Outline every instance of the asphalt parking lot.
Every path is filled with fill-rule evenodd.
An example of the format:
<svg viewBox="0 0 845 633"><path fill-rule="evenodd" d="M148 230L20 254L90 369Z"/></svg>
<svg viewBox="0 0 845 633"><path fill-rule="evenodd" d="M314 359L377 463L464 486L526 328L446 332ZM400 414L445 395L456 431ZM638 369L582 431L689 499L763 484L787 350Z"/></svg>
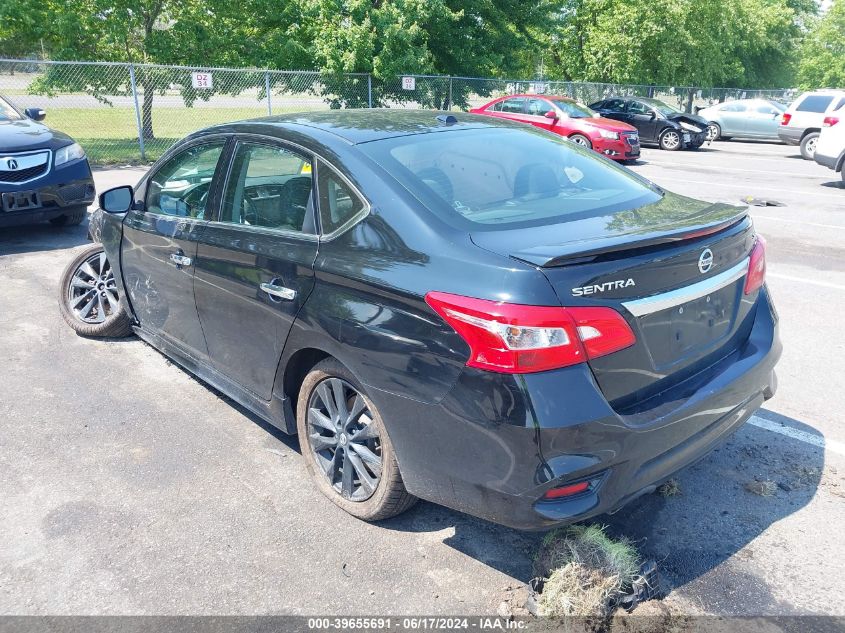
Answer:
<svg viewBox="0 0 845 633"><path fill-rule="evenodd" d="M380 525L363 524L325 500L308 480L296 443L197 381L138 339L102 341L79 338L62 321L56 305L58 277L73 251L85 244L85 226L59 229L46 225L0 231L0 360L0 535L0 614L492 614L510 589L530 580L532 557L542 536L510 530L427 503ZM784 349L778 395L718 451L679 476L679 496L648 495L600 523L636 542L643 555L656 560L671 590L665 602L678 612L740 615L845 614L845 529L845 342L839 322L845 310L845 193L835 173L800 158L796 147L735 141L715 143L696 152L669 153L647 148L633 169L676 193L735 204L746 194L784 205L752 208L755 224L768 240L769 283L779 312ZM97 171L98 190L138 180L139 169ZM773 481L775 494L761 497L745 489L753 481Z"/></svg>

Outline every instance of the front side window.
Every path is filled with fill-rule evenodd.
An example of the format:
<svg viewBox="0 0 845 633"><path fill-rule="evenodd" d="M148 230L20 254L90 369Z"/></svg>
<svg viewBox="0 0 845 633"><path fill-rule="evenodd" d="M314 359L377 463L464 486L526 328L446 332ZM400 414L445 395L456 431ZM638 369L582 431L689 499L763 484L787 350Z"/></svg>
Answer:
<svg viewBox="0 0 845 633"><path fill-rule="evenodd" d="M632 114L644 115L651 113L651 108L645 104L641 102L637 101L632 101L629 105L628 112Z"/></svg>
<svg viewBox="0 0 845 633"><path fill-rule="evenodd" d="M761 114L770 115L774 115L779 114L782 112L773 106L769 104L763 104L756 107L756 112Z"/></svg>
<svg viewBox="0 0 845 633"><path fill-rule="evenodd" d="M355 217L364 210L365 204L349 185L329 167L320 161L318 178L319 204L322 234L328 234L333 233Z"/></svg>
<svg viewBox="0 0 845 633"><path fill-rule="evenodd" d="M533 129L499 129L456 130L444 133L397 137L362 144L357 146L391 174L430 210L454 226L471 231L553 224L590 217L596 217L653 203L661 198L661 193L631 172L607 163L590 150L577 148L563 139Z"/></svg>
<svg viewBox="0 0 845 633"><path fill-rule="evenodd" d="M571 101L555 100L554 105L571 118L592 118L597 116L596 113L587 107Z"/></svg>
<svg viewBox="0 0 845 633"><path fill-rule="evenodd" d="M213 177L225 143L224 139L210 143L193 146L177 154L166 162L149 178L146 196L146 210L150 212L180 217L204 219Z"/></svg>
<svg viewBox="0 0 845 633"><path fill-rule="evenodd" d="M833 96L809 95L802 100L795 110L816 113L824 113L833 100Z"/></svg>
<svg viewBox="0 0 845 633"><path fill-rule="evenodd" d="M740 112L744 112L746 109L746 105L739 103L731 103L722 107L720 111L727 112L733 112L735 113Z"/></svg>
<svg viewBox="0 0 845 633"><path fill-rule="evenodd" d="M220 221L237 224L289 231L313 233L312 208L312 166L309 159L291 150L279 146L241 142L236 150L223 198Z"/></svg>
<svg viewBox="0 0 845 633"><path fill-rule="evenodd" d="M528 114L535 116L543 116L548 112L553 110L552 105L547 101L543 99L528 99L527 106Z"/></svg>

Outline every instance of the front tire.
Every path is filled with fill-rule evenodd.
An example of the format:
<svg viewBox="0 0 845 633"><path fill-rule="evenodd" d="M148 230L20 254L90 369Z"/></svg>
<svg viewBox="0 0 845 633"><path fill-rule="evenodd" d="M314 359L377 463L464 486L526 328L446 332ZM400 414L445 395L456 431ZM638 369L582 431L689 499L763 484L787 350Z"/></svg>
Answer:
<svg viewBox="0 0 845 633"><path fill-rule="evenodd" d="M297 402L297 428L301 449L309 474L322 493L346 512L364 521L378 521L398 515L412 506L418 500L406 491L391 443L378 410L350 371L334 359L326 359L315 366L304 379Z"/></svg>
<svg viewBox="0 0 845 633"><path fill-rule="evenodd" d="M579 134L575 134L569 137L572 142L576 144L587 148L588 149L592 149L592 144L589 138L583 135Z"/></svg>
<svg viewBox="0 0 845 633"><path fill-rule="evenodd" d="M722 131L718 123L712 122L708 124L707 133L707 140L712 142L720 139Z"/></svg>
<svg viewBox="0 0 845 633"><path fill-rule="evenodd" d="M91 337L123 337L131 334L131 321L117 287L113 270L101 244L92 244L81 250L65 269L59 283L59 304L61 315L70 327L80 335Z"/></svg>
<svg viewBox="0 0 845 633"><path fill-rule="evenodd" d="M659 143L660 148L667 151L678 151L683 145L681 133L676 130L670 128L665 130L660 134Z"/></svg>
<svg viewBox="0 0 845 633"><path fill-rule="evenodd" d="M819 132L812 132L803 137L800 144L800 152L803 158L807 160L813 160L816 149L818 138L820 134Z"/></svg>
<svg viewBox="0 0 845 633"><path fill-rule="evenodd" d="M83 206L68 209L64 214L56 217L49 220L49 222L55 226L72 226L81 224L87 215L87 207Z"/></svg>

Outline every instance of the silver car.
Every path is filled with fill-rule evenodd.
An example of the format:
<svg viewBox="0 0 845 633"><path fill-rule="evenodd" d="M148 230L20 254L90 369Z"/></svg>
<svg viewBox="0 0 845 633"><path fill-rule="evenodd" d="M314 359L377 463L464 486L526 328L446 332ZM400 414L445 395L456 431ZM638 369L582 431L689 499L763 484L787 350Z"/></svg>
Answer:
<svg viewBox="0 0 845 633"><path fill-rule="evenodd" d="M778 130L781 120L781 116L786 109L785 105L773 101L761 99L742 99L719 104L699 110L698 114L709 121L708 130L708 140L728 140L733 137L778 141Z"/></svg>

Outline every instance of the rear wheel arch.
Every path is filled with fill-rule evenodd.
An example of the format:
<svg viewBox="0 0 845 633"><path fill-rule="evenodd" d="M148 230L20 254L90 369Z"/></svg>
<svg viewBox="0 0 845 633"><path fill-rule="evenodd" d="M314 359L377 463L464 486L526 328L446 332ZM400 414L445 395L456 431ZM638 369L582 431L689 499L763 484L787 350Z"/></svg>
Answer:
<svg viewBox="0 0 845 633"><path fill-rule="evenodd" d="M818 128L808 128L803 131L803 132L801 136L802 141L807 135L814 133L820 133L821 130Z"/></svg>
<svg viewBox="0 0 845 633"><path fill-rule="evenodd" d="M321 349L313 347L306 347L298 350L290 356L285 365L282 384L284 396L288 399L291 404L294 415L296 414L296 407L300 389L305 378L314 366L328 358L334 358L331 354Z"/></svg>

